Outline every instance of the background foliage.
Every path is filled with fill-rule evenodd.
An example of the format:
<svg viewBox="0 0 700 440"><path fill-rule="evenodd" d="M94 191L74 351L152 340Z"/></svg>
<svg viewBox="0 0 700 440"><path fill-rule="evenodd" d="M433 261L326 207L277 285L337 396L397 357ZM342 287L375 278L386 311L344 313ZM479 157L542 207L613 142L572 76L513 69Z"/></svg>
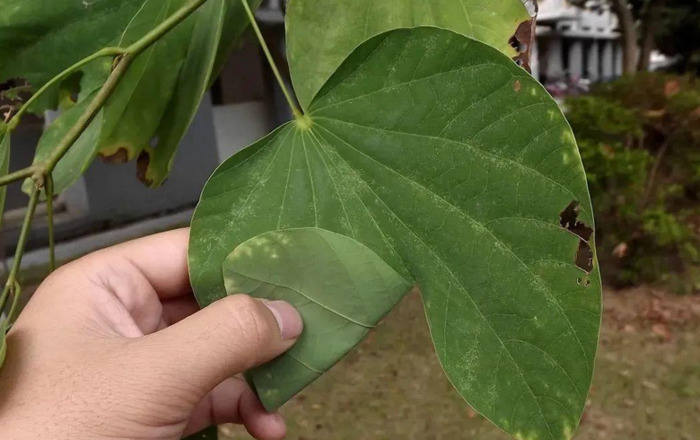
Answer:
<svg viewBox="0 0 700 440"><path fill-rule="evenodd" d="M566 103L567 115L577 137L588 175L597 221L598 250L604 278L615 286L664 281L681 293L700 289L700 279L698 246L700 241L700 85L694 77L646 73L640 74L595 87L590 95L570 98Z"/></svg>

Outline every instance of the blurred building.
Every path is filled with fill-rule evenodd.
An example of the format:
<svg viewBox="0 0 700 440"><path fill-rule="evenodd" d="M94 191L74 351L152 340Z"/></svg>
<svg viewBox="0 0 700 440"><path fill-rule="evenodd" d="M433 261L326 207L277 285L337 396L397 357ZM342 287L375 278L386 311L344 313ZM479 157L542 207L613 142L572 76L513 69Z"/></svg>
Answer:
<svg viewBox="0 0 700 440"><path fill-rule="evenodd" d="M586 79L594 82L611 80L622 74L623 51L619 41L618 22L616 15L612 13L605 2L589 1L585 9L571 5L567 0L539 0L539 12L537 22L537 29L536 62L533 67L533 74L543 83L564 80Z"/></svg>

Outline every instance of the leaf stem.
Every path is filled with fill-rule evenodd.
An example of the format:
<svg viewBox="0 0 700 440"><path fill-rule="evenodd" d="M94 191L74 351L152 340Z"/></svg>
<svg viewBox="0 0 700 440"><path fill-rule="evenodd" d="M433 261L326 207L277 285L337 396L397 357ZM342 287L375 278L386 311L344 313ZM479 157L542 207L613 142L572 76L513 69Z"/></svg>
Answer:
<svg viewBox="0 0 700 440"><path fill-rule="evenodd" d="M15 281L11 289L12 290L13 300L9 313L7 317L7 322L12 325L16 319L20 301L21 295L21 287L19 282Z"/></svg>
<svg viewBox="0 0 700 440"><path fill-rule="evenodd" d="M8 316L8 322L12 322L18 305L19 298L17 276L23 255L28 239L33 219L39 199L40 187L36 183L31 193L28 208L23 223L15 252L15 257L6 284L0 297L0 312L4 309L10 291L12 291L13 297L12 307Z"/></svg>
<svg viewBox="0 0 700 440"><path fill-rule="evenodd" d="M191 1L168 17L156 27L150 31L133 44L124 49L125 53L135 55L142 52L156 42L171 30L187 18L208 0L191 0Z"/></svg>
<svg viewBox="0 0 700 440"><path fill-rule="evenodd" d="M40 189L39 185L35 185L33 188L31 193L27 211L23 222L15 253L15 257L13 263L7 283L9 285L16 281L16 276L20 267L24 251L29 235L33 219L39 199Z"/></svg>
<svg viewBox="0 0 700 440"><path fill-rule="evenodd" d="M241 0L251 25L262 48L269 64L280 87L296 120L302 119L304 115L295 102L284 81L265 41L261 31L257 23L247 0Z"/></svg>
<svg viewBox="0 0 700 440"><path fill-rule="evenodd" d="M46 199L47 211L48 230L49 252L49 264L50 272L52 272L56 269L55 250L55 235L54 230L53 209L54 187L52 174L48 174L46 177L44 187Z"/></svg>
<svg viewBox="0 0 700 440"><path fill-rule="evenodd" d="M39 165L33 165L26 168L17 171L7 175L0 177L0 186L4 186L12 183L18 181L33 177L33 176L42 171L42 167Z"/></svg>

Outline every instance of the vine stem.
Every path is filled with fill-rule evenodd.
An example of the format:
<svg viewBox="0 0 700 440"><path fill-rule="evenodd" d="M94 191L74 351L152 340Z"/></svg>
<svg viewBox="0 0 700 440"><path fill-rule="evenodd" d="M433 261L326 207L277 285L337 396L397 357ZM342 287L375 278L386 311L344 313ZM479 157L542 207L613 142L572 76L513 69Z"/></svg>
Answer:
<svg viewBox="0 0 700 440"><path fill-rule="evenodd" d="M0 312L5 308L8 297L12 292L13 300L7 322L13 322L18 309L20 288L17 278L42 188L46 190L49 226L49 241L51 266L55 266L53 211L52 196L54 189L52 174L56 166L101 110L136 57L155 43L204 4L208 0L190 0L189 2L141 38L126 48L104 48L78 62L62 72L37 91L9 122L10 132L19 124L20 119L41 94L84 65L101 57L116 56L112 71L106 81L75 124L60 141L46 161L33 165L0 178L0 187L30 177L34 183L15 253L15 258L6 283L0 297Z"/></svg>
<svg viewBox="0 0 700 440"><path fill-rule="evenodd" d="M39 199L40 189L39 184L35 184L33 188L27 210L19 237L14 261L5 286L2 293L2 300L0 303L0 310L4 309L6 301L10 292L12 292L13 300L11 309L7 319L9 323L13 322L19 300L19 294L17 278L23 254L29 235L31 226Z"/></svg>
<svg viewBox="0 0 700 440"><path fill-rule="evenodd" d="M4 186L20 180L33 177L33 176L42 171L42 167L38 165L34 165L29 167L28 167L6 175L1 177L0 178L0 186Z"/></svg>
<svg viewBox="0 0 700 440"><path fill-rule="evenodd" d="M53 215L53 209L54 187L53 178L52 174L48 174L46 177L44 186L47 209L48 232L49 250L49 267L51 273L56 269L55 248L55 239Z"/></svg>
<svg viewBox="0 0 700 440"><path fill-rule="evenodd" d="M280 87L296 120L302 119L304 115L295 102L283 79L267 45L247 0L240 0L246 12L250 23L263 50L269 64Z"/></svg>

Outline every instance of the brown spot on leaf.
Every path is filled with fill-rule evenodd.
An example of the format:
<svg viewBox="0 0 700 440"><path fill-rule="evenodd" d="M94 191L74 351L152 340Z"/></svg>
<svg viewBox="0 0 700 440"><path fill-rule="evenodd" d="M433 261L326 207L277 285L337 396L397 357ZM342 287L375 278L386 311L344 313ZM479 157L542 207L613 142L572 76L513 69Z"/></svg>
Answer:
<svg viewBox="0 0 700 440"><path fill-rule="evenodd" d="M593 252L591 247L588 243L594 233L593 229L584 223L578 220L579 212L579 202L574 199L560 214L560 226L565 229L573 233L579 237L579 245L576 253L575 260L575 265L589 274L593 268Z"/></svg>
<svg viewBox="0 0 700 440"><path fill-rule="evenodd" d="M142 151L137 160L137 178L143 183L147 186L151 187L153 183L153 180L148 179L147 174L148 169L150 161L150 157L147 151Z"/></svg>
<svg viewBox="0 0 700 440"><path fill-rule="evenodd" d="M99 154L100 159L105 163L118 164L122 164L128 162L129 160L128 150L124 147L119 147L115 153L110 155L106 155L102 153Z"/></svg>
<svg viewBox="0 0 700 440"><path fill-rule="evenodd" d="M515 92L517 93L521 91L522 85L519 79L515 81L513 87Z"/></svg>

